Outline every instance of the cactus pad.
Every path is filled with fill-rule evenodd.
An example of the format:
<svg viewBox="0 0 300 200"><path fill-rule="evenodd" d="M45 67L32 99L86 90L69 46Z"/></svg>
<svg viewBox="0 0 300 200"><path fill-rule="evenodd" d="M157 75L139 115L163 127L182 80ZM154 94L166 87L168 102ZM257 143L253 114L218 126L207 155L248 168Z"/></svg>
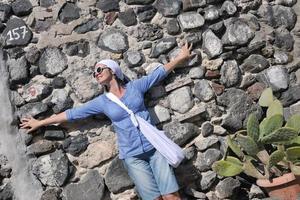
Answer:
<svg viewBox="0 0 300 200"><path fill-rule="evenodd" d="M292 140L296 138L298 134L293 128L285 127L281 128L280 128L272 132L272 133L261 138L261 142L268 144L284 144L288 143Z"/></svg>
<svg viewBox="0 0 300 200"><path fill-rule="evenodd" d="M247 122L247 132L248 136L249 136L256 142L258 141L259 135L259 122L255 114L250 114L250 115Z"/></svg>

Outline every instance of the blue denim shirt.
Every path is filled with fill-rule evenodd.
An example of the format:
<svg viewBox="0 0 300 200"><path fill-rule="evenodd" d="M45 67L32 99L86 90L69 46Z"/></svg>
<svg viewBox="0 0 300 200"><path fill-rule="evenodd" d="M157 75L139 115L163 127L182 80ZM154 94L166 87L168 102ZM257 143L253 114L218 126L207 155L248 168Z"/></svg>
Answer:
<svg viewBox="0 0 300 200"><path fill-rule="evenodd" d="M95 98L78 107L66 110L67 119L70 121L87 117L93 115L103 113L111 120L115 131L117 135L118 144L119 148L119 158L122 159L133 156L141 154L145 152L149 151L154 148L141 132L133 124L128 113L118 105L110 100L103 94ZM120 100L131 110L137 115L141 117L149 122L153 124L150 118L149 112L145 106L144 101L144 95L150 88L158 83L166 77L167 73L165 69L161 64L155 70L147 75L139 79L128 82L125 87L126 87L125 93Z"/></svg>

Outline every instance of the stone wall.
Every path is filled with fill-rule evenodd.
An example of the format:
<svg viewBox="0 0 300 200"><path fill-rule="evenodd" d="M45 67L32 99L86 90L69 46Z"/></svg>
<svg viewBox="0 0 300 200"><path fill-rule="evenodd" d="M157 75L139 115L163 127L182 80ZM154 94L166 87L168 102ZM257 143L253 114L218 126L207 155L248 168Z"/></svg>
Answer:
<svg viewBox="0 0 300 200"><path fill-rule="evenodd" d="M241 176L230 178L219 177L211 169L212 163L223 156L226 148L225 137L244 127L248 115L255 111L259 117L263 115L263 111L256 102L264 88L271 87L277 96L283 103L286 117L291 114L300 113L300 23L297 19L300 14L300 4L295 0L122 0L2 0L0 4L0 45L4 52L5 63L0 66L7 81L2 84L8 87L14 115L12 126L16 127L20 118L30 116L41 119L82 104L102 93L103 89L92 77L94 63L102 59L110 58L119 62L125 75L131 79L136 79L150 72L159 63L166 63L177 55L181 45L186 41L193 43L192 58L169 75L160 85L156 86L147 93L145 102L158 127L164 130L168 136L185 149L186 159L175 171L181 188L180 192L184 199L244 199L265 198L264 194L249 177ZM25 130L6 131L1 130L1 134L14 138L16 147L26 149L22 158L14 154L26 167L20 167L20 162L15 162L7 144L1 152L0 167L1 186L0 193L1 199L29 200L22 194L21 183L28 184L28 191L36 189L36 200L95 200L138 199L132 183L118 158L118 153L115 136L109 120L103 114L79 121L45 127L32 134L25 134ZM28 170L35 180L22 179L18 172ZM11 104L0 104L6 107Z"/></svg>

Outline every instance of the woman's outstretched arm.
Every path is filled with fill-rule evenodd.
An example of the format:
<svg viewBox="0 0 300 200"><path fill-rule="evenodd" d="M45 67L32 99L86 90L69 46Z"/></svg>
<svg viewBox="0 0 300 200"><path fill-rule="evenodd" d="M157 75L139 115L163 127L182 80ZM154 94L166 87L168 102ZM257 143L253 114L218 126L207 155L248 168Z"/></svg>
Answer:
<svg viewBox="0 0 300 200"><path fill-rule="evenodd" d="M53 115L47 118L42 120L38 120L32 117L26 118L22 118L21 121L20 127L23 129L28 129L27 132L28 133L29 133L43 126L46 126L52 124L66 122L67 120L67 116L65 112L63 112L56 115Z"/></svg>
<svg viewBox="0 0 300 200"><path fill-rule="evenodd" d="M177 66L181 63L188 60L191 56L192 43L189 47L187 41L184 46L181 49L181 50L177 56L172 60L166 64L164 66L165 70L169 73L170 72Z"/></svg>

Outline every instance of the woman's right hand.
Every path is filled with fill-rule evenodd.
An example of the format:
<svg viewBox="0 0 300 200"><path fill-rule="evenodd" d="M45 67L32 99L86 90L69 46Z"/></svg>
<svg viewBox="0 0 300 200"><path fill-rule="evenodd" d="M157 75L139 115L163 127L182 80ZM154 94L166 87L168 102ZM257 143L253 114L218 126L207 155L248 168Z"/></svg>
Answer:
<svg viewBox="0 0 300 200"><path fill-rule="evenodd" d="M32 117L28 117L30 118L22 118L21 121L20 127L23 129L28 129L27 132L28 133L29 133L37 129L41 126L40 120L37 120Z"/></svg>

